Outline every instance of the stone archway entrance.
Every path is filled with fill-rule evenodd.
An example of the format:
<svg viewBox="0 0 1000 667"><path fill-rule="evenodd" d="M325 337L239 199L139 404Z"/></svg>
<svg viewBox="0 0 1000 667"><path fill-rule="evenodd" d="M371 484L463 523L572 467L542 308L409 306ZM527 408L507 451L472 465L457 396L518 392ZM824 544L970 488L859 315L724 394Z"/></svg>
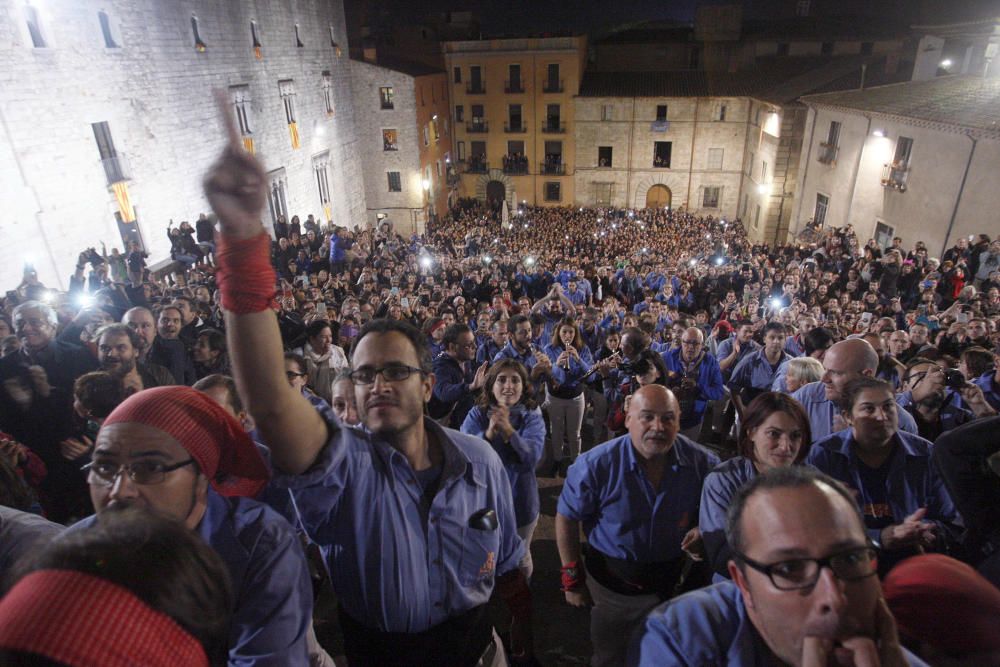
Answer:
<svg viewBox="0 0 1000 667"><path fill-rule="evenodd" d="M490 180L486 186L486 198L488 205L492 208L499 208L506 197L506 187L503 182L496 180Z"/></svg>
<svg viewBox="0 0 1000 667"><path fill-rule="evenodd" d="M646 195L646 208L661 208L671 206L672 196L671 190L667 186L660 184L656 184L649 188Z"/></svg>

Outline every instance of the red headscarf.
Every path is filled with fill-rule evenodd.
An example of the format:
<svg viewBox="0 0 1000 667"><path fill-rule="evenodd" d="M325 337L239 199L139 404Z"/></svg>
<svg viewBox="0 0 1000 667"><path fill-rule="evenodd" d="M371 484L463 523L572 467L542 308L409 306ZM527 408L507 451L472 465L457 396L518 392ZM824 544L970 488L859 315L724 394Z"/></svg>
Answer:
<svg viewBox="0 0 1000 667"><path fill-rule="evenodd" d="M968 565L940 554L914 556L904 561L890 571L883 584L884 595L902 635L922 640L949 653L959 654L1000 650L1000 591Z"/></svg>
<svg viewBox="0 0 1000 667"><path fill-rule="evenodd" d="M21 579L0 602L0 648L40 655L71 667L179 667L209 667L202 644L168 616L151 608L125 588L93 575L67 570L38 570Z"/></svg>
<svg viewBox="0 0 1000 667"><path fill-rule="evenodd" d="M104 422L104 426L117 423L134 422L157 428L176 439L197 462L202 472L208 477L213 488L224 496L256 496L266 485L269 479L269 471L259 451L240 423L209 397L193 389L182 386L168 386L145 390L132 395L117 407Z"/></svg>

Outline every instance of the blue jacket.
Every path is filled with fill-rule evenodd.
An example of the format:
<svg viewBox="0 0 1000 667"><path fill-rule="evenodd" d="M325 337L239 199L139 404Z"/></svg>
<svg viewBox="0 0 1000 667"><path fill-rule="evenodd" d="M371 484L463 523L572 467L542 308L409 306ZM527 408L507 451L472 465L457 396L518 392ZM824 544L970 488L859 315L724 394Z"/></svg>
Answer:
<svg viewBox="0 0 1000 667"><path fill-rule="evenodd" d="M997 410L1000 410L1000 384L995 381L996 372L991 370L979 377L971 381L981 388L988 404Z"/></svg>
<svg viewBox="0 0 1000 667"><path fill-rule="evenodd" d="M225 498L209 488L207 510L195 531L217 552L227 567L234 591L234 608L230 631L229 665L234 666L309 666L306 636L312 622L313 592L307 564L299 538L287 521L266 505L246 498ZM67 530L85 530L99 519L95 514L75 524Z"/></svg>
<svg viewBox="0 0 1000 667"><path fill-rule="evenodd" d="M927 508L925 520L938 523L938 535L948 545L960 531L961 519L947 490L936 466L932 464L930 456L932 444L919 436L898 430L895 438L896 450L891 460L886 490L888 494L893 523L898 524L918 509ZM859 505L864 508L867 496L859 471L860 461L855 452L855 443L852 429L846 429L814 444L807 457L807 462L858 492ZM867 530L872 541L878 541L880 530L871 528Z"/></svg>
<svg viewBox="0 0 1000 667"><path fill-rule="evenodd" d="M743 598L738 587L731 581L696 590L659 605L647 616L633 638L625 662L629 667L690 667L699 666L758 667L774 664L771 652L748 616ZM926 667L925 663L904 649L907 664L912 667Z"/></svg>
<svg viewBox="0 0 1000 667"><path fill-rule="evenodd" d="M552 377L558 384L558 392L563 393L572 393L583 389L583 377L593 368L594 362L589 349L585 346L578 351L580 361L574 358L570 360L568 370L555 362L564 350L563 346L551 345L544 347L544 352L552 362Z"/></svg>
<svg viewBox="0 0 1000 667"><path fill-rule="evenodd" d="M523 405L515 405L510 412L510 422L515 431L508 442L504 442L499 436L487 441L499 456L509 479L513 498L517 527L521 528L532 523L539 516L539 499L538 486L534 471L544 452L545 426L540 409L526 410ZM462 432L485 439L490 419L487 411L476 404L468 413L461 427Z"/></svg>
<svg viewBox="0 0 1000 667"><path fill-rule="evenodd" d="M751 460L745 457L738 456L724 462L711 471L705 479L702 491L699 524L704 541L708 563L716 575L728 578L728 562L732 554L725 535L728 510L732 500L738 489L756 476L758 472Z"/></svg>
<svg viewBox="0 0 1000 667"><path fill-rule="evenodd" d="M703 359L700 364L697 381L700 393L694 404L693 415L682 415L681 428L687 428L701 422L709 400L720 400L724 395L724 387L723 378L717 359L710 353L705 350ZM682 375L684 371L684 363L681 357L682 348L677 348L663 353L663 358L668 370Z"/></svg>
<svg viewBox="0 0 1000 667"><path fill-rule="evenodd" d="M471 368L466 369L455 359L447 353L442 353L434 359L433 368L435 379L431 401L427 407L433 411L443 412L452 409L448 424L460 426L468 412L475 402L476 394L468 389L474 378L474 372Z"/></svg>

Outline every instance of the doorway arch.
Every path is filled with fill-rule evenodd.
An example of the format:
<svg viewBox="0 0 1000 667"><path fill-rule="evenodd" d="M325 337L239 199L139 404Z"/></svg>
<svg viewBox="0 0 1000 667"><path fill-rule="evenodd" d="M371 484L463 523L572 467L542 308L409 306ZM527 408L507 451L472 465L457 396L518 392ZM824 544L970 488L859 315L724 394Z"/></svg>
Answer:
<svg viewBox="0 0 1000 667"><path fill-rule="evenodd" d="M499 208L506 197L506 187L503 182L496 180L490 180L486 186L486 197L488 205L492 208Z"/></svg>
<svg viewBox="0 0 1000 667"><path fill-rule="evenodd" d="M670 206L672 199L672 192L667 186L660 184L656 184L648 189L646 196L646 208L661 208Z"/></svg>

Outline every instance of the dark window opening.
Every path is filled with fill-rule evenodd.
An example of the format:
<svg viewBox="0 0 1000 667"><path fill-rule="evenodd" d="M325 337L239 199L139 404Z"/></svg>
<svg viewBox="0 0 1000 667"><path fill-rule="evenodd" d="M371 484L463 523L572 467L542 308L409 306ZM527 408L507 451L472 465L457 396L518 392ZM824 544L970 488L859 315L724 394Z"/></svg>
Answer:
<svg viewBox="0 0 1000 667"><path fill-rule="evenodd" d="M193 34L195 48L200 52L205 51L207 47L205 43L202 39L199 32L199 22L197 16L192 16L191 19L192 34Z"/></svg>
<svg viewBox="0 0 1000 667"><path fill-rule="evenodd" d="M668 105L657 105L656 110L656 122L662 122L667 120Z"/></svg>
<svg viewBox="0 0 1000 667"><path fill-rule="evenodd" d="M115 41L111 29L109 15L103 11L99 11L98 16L106 48L118 48L119 46Z"/></svg>
<svg viewBox="0 0 1000 667"><path fill-rule="evenodd" d="M401 192L401 181L400 172L396 171L391 172L387 172L388 182L388 188L390 192Z"/></svg>
<svg viewBox="0 0 1000 667"><path fill-rule="evenodd" d="M613 148L609 146L598 146L598 167L609 167L613 166Z"/></svg>
<svg viewBox="0 0 1000 667"><path fill-rule="evenodd" d="M296 46L298 48L303 48L304 44L301 39L300 34L300 26L296 23L294 27Z"/></svg>
<svg viewBox="0 0 1000 667"><path fill-rule="evenodd" d="M46 48L47 44L43 36L41 25L37 9L27 4L24 8L25 18L34 49L35 48Z"/></svg>
<svg viewBox="0 0 1000 667"><path fill-rule="evenodd" d="M654 142L654 151L653 168L670 168L671 164L672 150L672 142Z"/></svg>
<svg viewBox="0 0 1000 667"><path fill-rule="evenodd" d="M544 187L544 196L546 201L560 201L561 197L561 184L558 182L545 182Z"/></svg>

